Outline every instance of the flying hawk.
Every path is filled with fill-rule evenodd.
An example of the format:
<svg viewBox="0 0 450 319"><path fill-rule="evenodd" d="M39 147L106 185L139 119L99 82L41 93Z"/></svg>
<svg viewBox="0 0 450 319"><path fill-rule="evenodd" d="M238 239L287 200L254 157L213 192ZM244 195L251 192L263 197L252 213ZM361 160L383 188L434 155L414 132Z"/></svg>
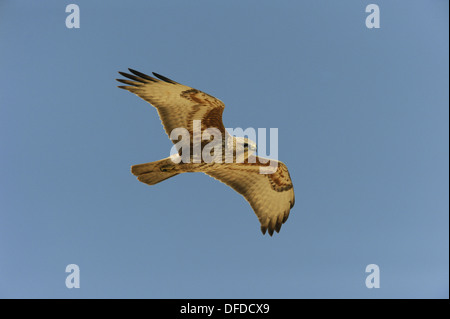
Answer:
<svg viewBox="0 0 450 319"><path fill-rule="evenodd" d="M118 79L116 80L127 85L117 87L130 91L151 104L156 108L168 137L175 128L183 128L187 130L192 138L194 134L194 120L200 120L202 132L209 128L215 128L219 130L223 137L222 147L224 151L229 150L233 151L233 156L237 156L238 145L243 151L244 161L228 163L224 161L218 163L194 162L185 163L181 162L177 164L172 157L153 162L131 166L131 171L140 181L149 185L153 185L181 173L190 172L202 172L226 184L243 196L250 204L257 216L261 224L261 230L264 235L267 231L272 236L274 231L279 232L282 225L287 219L295 201L293 186L287 167L284 163L276 161L276 167L271 174L261 174L260 167L269 166L269 160L253 155L256 150L256 144L247 138L233 137L226 131L222 121L222 114L225 106L223 102L216 98L203 92L176 82L166 77L153 73L154 77L129 69L132 74L118 72L123 76L129 79ZM205 147L205 141L201 141L201 147Z"/></svg>

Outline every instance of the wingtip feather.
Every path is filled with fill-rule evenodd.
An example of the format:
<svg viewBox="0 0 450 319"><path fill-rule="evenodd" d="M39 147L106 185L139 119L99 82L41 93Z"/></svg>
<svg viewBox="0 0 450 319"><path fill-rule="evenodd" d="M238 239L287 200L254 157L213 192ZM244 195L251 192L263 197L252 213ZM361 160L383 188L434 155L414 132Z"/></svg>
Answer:
<svg viewBox="0 0 450 319"><path fill-rule="evenodd" d="M120 72L119 70L119 74L120 74L125 77L134 81L141 82L139 83L144 83L144 84L148 82L148 80L143 79L145 78L135 76L124 72Z"/></svg>
<svg viewBox="0 0 450 319"><path fill-rule="evenodd" d="M178 83L166 77L154 72L152 72L153 75L159 79L164 81L168 83L175 84L176 84Z"/></svg>
<svg viewBox="0 0 450 319"><path fill-rule="evenodd" d="M133 86L137 86L141 85L140 82L136 82L128 80L122 79L116 79L117 82L118 80L118 82Z"/></svg>
<svg viewBox="0 0 450 319"><path fill-rule="evenodd" d="M128 68L129 71L135 75L147 80L154 82L158 82L157 81L156 79L151 77L146 74L140 72L130 68Z"/></svg>
<svg viewBox="0 0 450 319"><path fill-rule="evenodd" d="M261 231L263 235L265 235L267 230L267 227L261 226Z"/></svg>

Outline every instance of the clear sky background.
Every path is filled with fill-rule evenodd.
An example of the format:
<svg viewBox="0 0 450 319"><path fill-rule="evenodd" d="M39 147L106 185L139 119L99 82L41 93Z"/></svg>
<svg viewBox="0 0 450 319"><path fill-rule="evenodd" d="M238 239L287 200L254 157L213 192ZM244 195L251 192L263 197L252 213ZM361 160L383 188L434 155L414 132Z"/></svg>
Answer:
<svg viewBox="0 0 450 319"><path fill-rule="evenodd" d="M449 79L449 1L248 1L24 1L0 0L0 298L410 298L449 298ZM163 130L155 109L131 93L116 88L117 71L125 71L130 67L145 73L157 72L215 96L226 103L223 119L226 127L279 128L279 158L288 165L295 189L296 203L279 234L262 236L256 215L241 195L204 174L185 174L151 187L137 181L129 166L166 158L172 145ZM65 6L76 2L81 10L81 29L67 29ZM365 6L376 2L381 10L381 29L367 29ZM381 268L381 289L365 288L366 266L373 263ZM74 263L81 269L81 289L66 289L66 265Z"/></svg>

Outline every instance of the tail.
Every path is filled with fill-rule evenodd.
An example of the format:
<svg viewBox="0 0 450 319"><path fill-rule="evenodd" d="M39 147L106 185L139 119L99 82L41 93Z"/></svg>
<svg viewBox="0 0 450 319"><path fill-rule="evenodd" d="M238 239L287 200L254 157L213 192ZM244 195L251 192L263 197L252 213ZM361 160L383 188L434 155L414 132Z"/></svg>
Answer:
<svg viewBox="0 0 450 319"><path fill-rule="evenodd" d="M179 173L174 169L176 164L174 164L170 158L166 158L158 161L142 164L135 165L131 167L131 172L136 176L138 180L149 185L153 185L163 181L171 177L178 175Z"/></svg>

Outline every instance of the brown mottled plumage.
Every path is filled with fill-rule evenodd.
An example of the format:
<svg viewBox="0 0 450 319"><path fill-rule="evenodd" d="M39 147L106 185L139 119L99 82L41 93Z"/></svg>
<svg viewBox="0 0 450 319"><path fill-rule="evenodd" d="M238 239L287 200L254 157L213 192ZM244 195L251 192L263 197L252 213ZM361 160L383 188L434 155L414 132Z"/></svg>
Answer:
<svg viewBox="0 0 450 319"><path fill-rule="evenodd" d="M295 201L293 186L287 167L284 163L271 160L277 164L276 169L269 174L261 174L260 168L271 166L268 160L252 155L247 148L244 154L245 159L243 163L208 163L204 162L196 163L183 163L175 164L171 157L154 162L136 165L132 166L131 172L137 176L138 180L149 185L154 185L164 180L184 172L202 172L213 177L229 186L242 195L250 203L260 222L263 235L267 230L271 236L274 231L279 232L282 225L287 219ZM203 92L181 84L153 72L155 78L134 70L128 69L132 74L118 72L130 80L118 79L117 81L128 85L118 87L127 90L137 95L148 102L156 108L165 130L168 135L176 128L186 128L189 132L193 144L193 120L201 120L201 130L203 131L208 128L217 128L224 137L228 135L233 141L232 148L235 153L238 139L230 136L222 123L222 114L225 106L221 101ZM222 147L225 151L225 141Z"/></svg>

